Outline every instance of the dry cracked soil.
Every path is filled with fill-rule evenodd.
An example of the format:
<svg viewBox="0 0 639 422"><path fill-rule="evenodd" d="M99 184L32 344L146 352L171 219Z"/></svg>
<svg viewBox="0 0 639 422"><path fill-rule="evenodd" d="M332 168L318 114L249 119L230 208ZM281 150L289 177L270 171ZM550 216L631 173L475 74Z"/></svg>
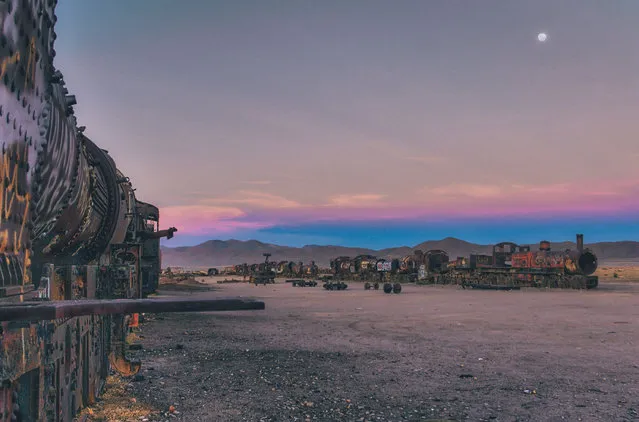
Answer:
<svg viewBox="0 0 639 422"><path fill-rule="evenodd" d="M94 411L95 419L150 421L400 421L448 420L463 421L627 421L639 419L639 360L636 349L639 338L639 285L628 283L604 283L595 291L534 290L496 291L463 290L455 287L405 285L400 295L364 290L362 283L350 283L347 291L326 291L319 286L302 288L279 281L276 285L217 284L214 291L164 291L163 295L187 295L213 297L243 296L264 300L267 310L147 315L138 333L143 349L129 352L144 363L136 379L121 381L120 408L104 399Z"/></svg>

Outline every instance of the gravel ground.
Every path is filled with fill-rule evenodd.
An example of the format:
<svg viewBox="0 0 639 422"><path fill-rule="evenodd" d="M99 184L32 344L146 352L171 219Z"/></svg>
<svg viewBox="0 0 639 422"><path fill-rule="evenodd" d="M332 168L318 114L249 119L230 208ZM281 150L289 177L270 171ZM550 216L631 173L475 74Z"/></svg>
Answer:
<svg viewBox="0 0 639 422"><path fill-rule="evenodd" d="M174 291L165 293L207 296L249 296L265 300L267 310L219 313L148 315L139 333L143 350L130 352L144 362L139 376L126 384L120 400L126 400L128 411L107 412L109 400L101 402L94 415L108 420L261 421L406 421L442 420L551 421L614 421L639 420L639 360L636 349L639 338L639 286L606 284L598 291L473 291L447 287L406 285L400 295L364 290L360 283L350 283L348 291L326 291L321 288L295 288L287 283L256 287L243 284L216 285L216 291L182 293ZM128 414L138 408L154 409L143 416Z"/></svg>

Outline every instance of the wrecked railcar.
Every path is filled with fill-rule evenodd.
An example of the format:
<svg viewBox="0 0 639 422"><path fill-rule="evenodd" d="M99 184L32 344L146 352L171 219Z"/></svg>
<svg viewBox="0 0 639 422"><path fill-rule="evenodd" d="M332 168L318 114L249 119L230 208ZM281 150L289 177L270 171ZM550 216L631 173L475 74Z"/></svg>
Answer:
<svg viewBox="0 0 639 422"><path fill-rule="evenodd" d="M102 392L110 368L126 376L136 374L141 363L129 361L125 354L125 337L131 326L137 325L136 313L244 309L264 309L263 302L234 299L225 300L143 299L157 289L160 271L159 241L162 237L171 238L177 230L173 228L159 230L159 210L137 198L132 183L116 165L112 157L84 134L84 127L78 127L74 113L75 97L69 94L62 75L53 65L57 1L9 0L0 3L2 74L0 78L0 138L2 142L0 213L0 396L0 421L71 421L80 409L95 402Z"/></svg>

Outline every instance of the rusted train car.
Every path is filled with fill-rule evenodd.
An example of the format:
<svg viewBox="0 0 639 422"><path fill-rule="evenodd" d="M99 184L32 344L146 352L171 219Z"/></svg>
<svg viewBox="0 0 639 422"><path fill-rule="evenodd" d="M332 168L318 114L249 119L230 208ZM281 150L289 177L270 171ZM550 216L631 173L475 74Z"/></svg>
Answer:
<svg viewBox="0 0 639 422"><path fill-rule="evenodd" d="M71 421L81 407L94 403L102 392L111 368L126 376L136 374L141 363L130 361L125 354L125 338L130 326L136 324L135 312L160 312L245 309L264 309L264 303L244 300L224 300L142 299L157 288L160 270L159 239L172 237L176 229L159 230L159 211L155 206L138 200L130 181L117 167L111 156L85 135L83 127L78 127L74 115L75 96L68 94L62 75L53 65L53 49L56 0L8 0L0 2L0 58L2 62L0 80L0 139L2 143L0 216L0 421Z"/></svg>
<svg viewBox="0 0 639 422"><path fill-rule="evenodd" d="M444 283L455 283L463 285L480 286L544 287L559 288L590 289L598 287L598 277L593 275L597 269L598 263L596 255L590 249L584 249L583 234L576 234L576 250L568 250L552 251L550 241L541 241L537 251L531 251L530 246L522 246L509 242L504 242L493 246L493 255L472 254L468 257L459 257L454 261L450 262L445 271L441 271L437 280Z"/></svg>
<svg viewBox="0 0 639 422"><path fill-rule="evenodd" d="M343 280L359 280L377 282L413 282L418 279L420 268L425 265L428 268L434 268L438 265L437 262L448 262L448 257L444 251L436 250L424 252L417 250L413 253L398 259L388 259L380 258L370 255L362 255L352 258L344 256L336 258L331 261L331 271L335 278Z"/></svg>

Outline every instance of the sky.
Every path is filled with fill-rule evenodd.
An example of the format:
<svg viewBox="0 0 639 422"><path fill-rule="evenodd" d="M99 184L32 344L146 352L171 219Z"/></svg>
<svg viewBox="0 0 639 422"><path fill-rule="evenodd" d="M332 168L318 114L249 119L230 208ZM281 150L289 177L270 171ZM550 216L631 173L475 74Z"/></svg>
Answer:
<svg viewBox="0 0 639 422"><path fill-rule="evenodd" d="M320 0L183 0L67 0L59 3L55 64L63 73L71 94L77 95L76 116L90 138L110 153L135 186L137 198L160 207L162 229L173 225L179 230L166 246L192 245L211 239L254 239L283 245L328 244L380 248L405 245L451 236L484 244L505 241L573 240L576 232L584 233L586 242L639 239L639 24L638 0L484 0L478 3L461 0ZM540 32L548 34L545 43L537 40Z"/></svg>

